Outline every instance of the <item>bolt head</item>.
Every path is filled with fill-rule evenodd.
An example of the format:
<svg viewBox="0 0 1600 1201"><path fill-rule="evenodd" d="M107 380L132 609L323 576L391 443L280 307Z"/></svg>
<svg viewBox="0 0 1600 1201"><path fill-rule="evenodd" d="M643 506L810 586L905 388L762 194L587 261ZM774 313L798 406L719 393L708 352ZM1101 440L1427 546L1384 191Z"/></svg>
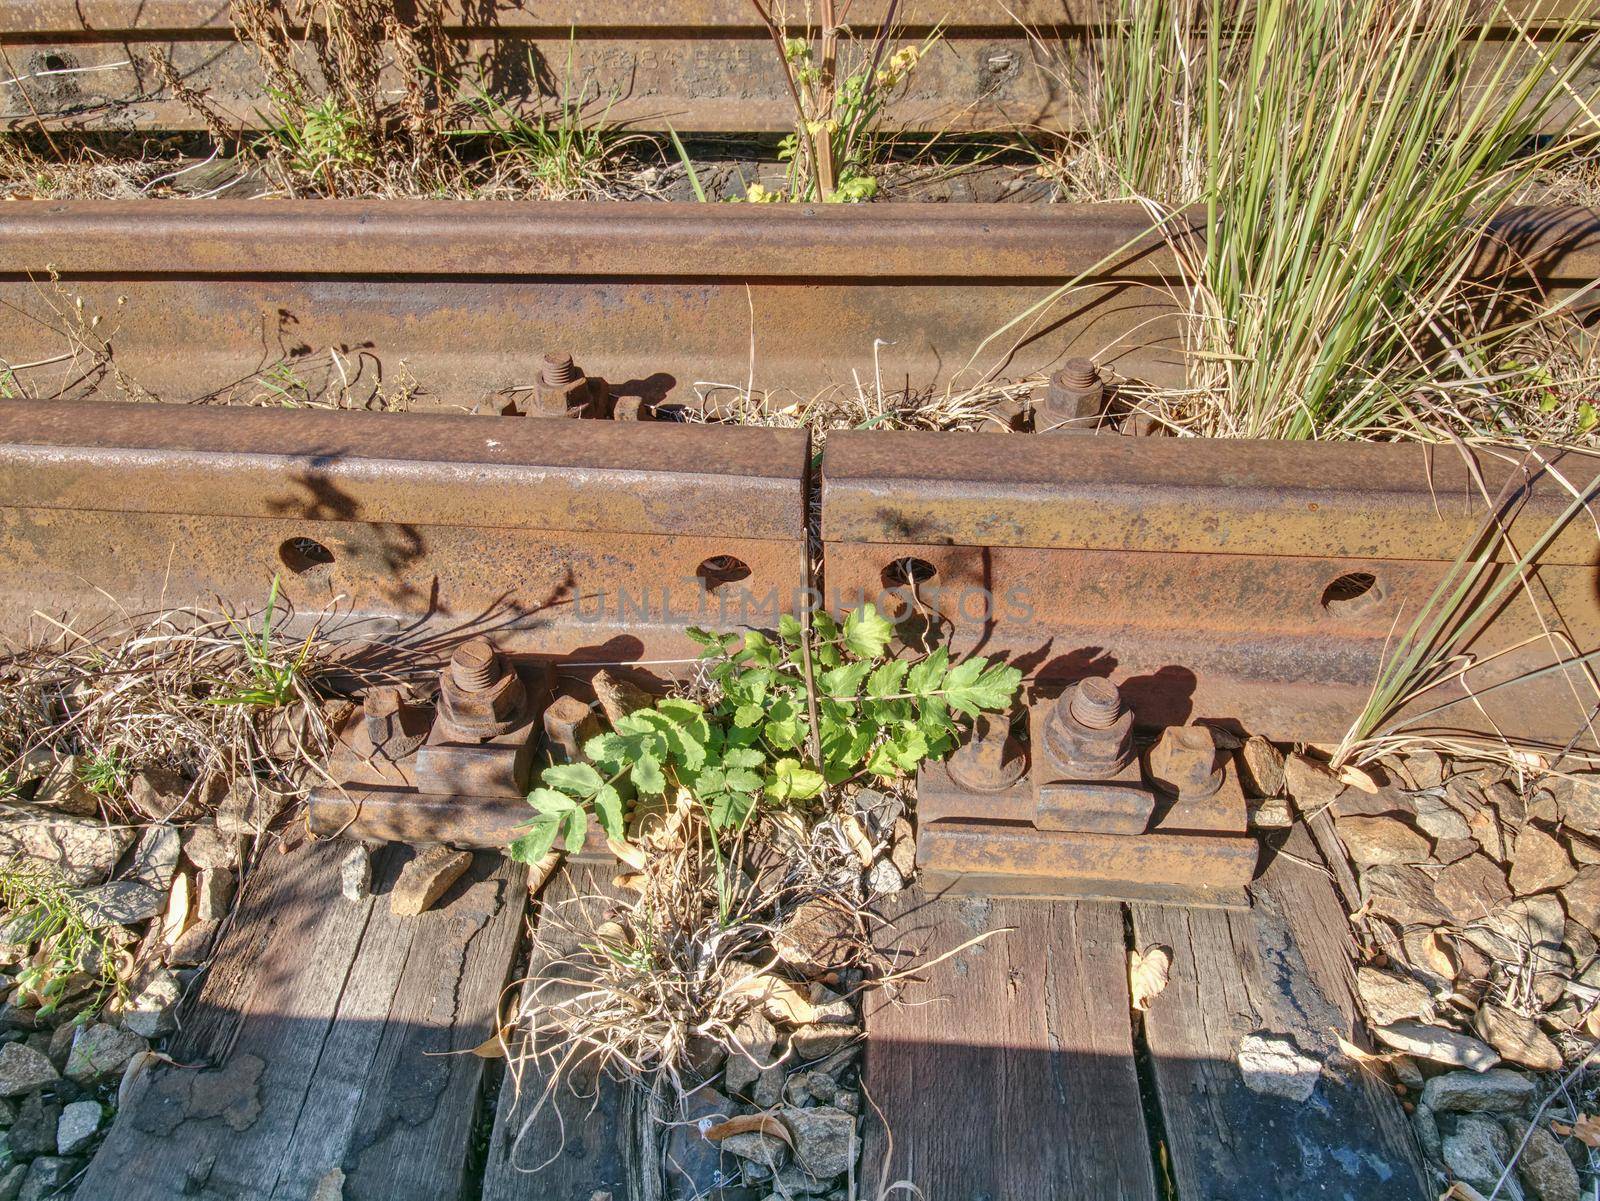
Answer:
<svg viewBox="0 0 1600 1201"><path fill-rule="evenodd" d="M1106 779L1114 776L1131 761L1133 755L1132 736L1133 713L1117 699L1118 713L1109 724L1101 726L1108 699L1102 688L1111 687L1104 680L1086 681L1070 687L1053 702L1044 724L1043 749L1050 772L1058 778L1084 780ZM1076 715L1079 710L1089 713L1093 725ZM1087 695L1080 699L1077 692L1084 687Z"/></svg>
<svg viewBox="0 0 1600 1201"><path fill-rule="evenodd" d="M1020 743L1010 735L1010 723L1006 718L981 715L975 720L972 734L949 759L947 769L954 782L969 790L984 793L1004 792L1016 784L1026 772L1027 764L1026 752Z"/></svg>

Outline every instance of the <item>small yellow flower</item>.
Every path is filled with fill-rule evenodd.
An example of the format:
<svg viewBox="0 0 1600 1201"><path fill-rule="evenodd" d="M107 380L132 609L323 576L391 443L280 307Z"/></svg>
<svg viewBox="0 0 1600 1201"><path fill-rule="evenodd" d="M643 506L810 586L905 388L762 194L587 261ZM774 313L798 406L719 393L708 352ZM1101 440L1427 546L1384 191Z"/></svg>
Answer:
<svg viewBox="0 0 1600 1201"><path fill-rule="evenodd" d="M770 191L758 182L752 182L747 185L745 200L750 203L778 203L782 198L780 194Z"/></svg>
<svg viewBox="0 0 1600 1201"><path fill-rule="evenodd" d="M839 121L835 117L824 120L807 120L806 125L807 134L814 135L821 133L831 135L839 129Z"/></svg>

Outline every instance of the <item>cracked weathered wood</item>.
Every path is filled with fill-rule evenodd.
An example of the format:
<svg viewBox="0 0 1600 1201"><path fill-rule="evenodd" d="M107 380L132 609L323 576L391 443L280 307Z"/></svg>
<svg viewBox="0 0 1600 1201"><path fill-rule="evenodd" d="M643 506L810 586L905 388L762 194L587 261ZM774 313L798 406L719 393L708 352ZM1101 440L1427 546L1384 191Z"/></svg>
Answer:
<svg viewBox="0 0 1600 1201"><path fill-rule="evenodd" d="M171 1052L183 1067L158 1067L143 1076L90 1169L80 1195L131 1201L165 1201L178 1196L205 1201L451 1201L461 1193L484 1061L463 1052L488 1037L519 932L525 899L524 869L485 853L434 909L418 917L394 917L386 893L408 851L393 849L379 858L376 896L355 904L340 897L338 862L344 847L332 842L265 857Z"/></svg>
<svg viewBox="0 0 1600 1201"><path fill-rule="evenodd" d="M979 935L1010 928L916 974L923 980L904 991L897 1006L884 991L867 996L867 1092L885 1116L888 1132L869 1121L861 1172L864 1196L876 1196L881 1179L914 1183L927 1201L1132 1199L1154 1201L1155 1186L1133 1054L1122 908L1118 905L1023 900L931 899L910 889L887 907L895 926L879 938L883 947L925 947L923 959L936 957Z"/></svg>
<svg viewBox="0 0 1600 1201"><path fill-rule="evenodd" d="M1339 1052L1334 1034L1354 1040L1356 1025L1348 919L1309 839L1298 830L1252 890L1254 909L1240 913L1133 906L1137 945L1163 944L1174 952L1169 984L1150 1006L1145 1025L1177 1190L1184 1201L1276 1201L1284 1197L1314 1196L1347 1201L1417 1201L1424 1196L1421 1166L1403 1110L1390 1090ZM1248 1088L1236 1059L1240 1040L1251 1034L1287 1039L1304 1055L1323 1064L1313 1095L1303 1102Z"/></svg>
<svg viewBox="0 0 1600 1201"><path fill-rule="evenodd" d="M659 1161L654 1145L657 1131L645 1113L646 1099L640 1090L601 1076L586 1065L579 1065L546 1096L549 1077L538 1061L529 1061L517 1085L509 1073L502 1086L484 1173L481 1201L586 1201L598 1194L607 1194L615 1201L655 1201L662 1196ZM592 930L619 894L611 883L617 864L568 864L551 879L540 898L537 939L524 987L524 999L537 982L570 974L556 962L577 950L586 930ZM556 994L547 989L540 994L553 1000Z"/></svg>

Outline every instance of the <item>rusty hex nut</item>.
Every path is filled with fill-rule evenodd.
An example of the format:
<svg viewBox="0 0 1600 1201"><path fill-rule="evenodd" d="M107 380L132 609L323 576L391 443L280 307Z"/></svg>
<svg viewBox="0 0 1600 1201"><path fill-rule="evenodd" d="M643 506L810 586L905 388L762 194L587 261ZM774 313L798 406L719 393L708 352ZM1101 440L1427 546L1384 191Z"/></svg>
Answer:
<svg viewBox="0 0 1600 1201"><path fill-rule="evenodd" d="M1105 387L1094 364L1086 358L1075 358L1067 361L1061 369L1049 378L1043 404L1035 410L1035 427L1039 432L1066 431L1077 429L1093 429L1097 424L1105 403Z"/></svg>
<svg viewBox="0 0 1600 1201"><path fill-rule="evenodd" d="M1148 764L1151 781L1156 787L1185 799L1213 796L1220 788L1225 778L1220 753L1210 730L1201 725L1169 726L1149 752Z"/></svg>
<svg viewBox="0 0 1600 1201"><path fill-rule="evenodd" d="M1111 778L1132 761L1132 713L1123 702L1119 691L1108 681L1095 676L1072 686L1054 701L1044 724L1044 749L1051 771L1062 778L1089 780Z"/></svg>
<svg viewBox="0 0 1600 1201"><path fill-rule="evenodd" d="M549 749L559 762L582 762L582 747L589 739L602 732L603 728L598 717L586 703L570 695L560 695L546 708L543 717L543 724Z"/></svg>
<svg viewBox="0 0 1600 1201"><path fill-rule="evenodd" d="M556 353L543 356L540 373L536 381L529 413L537 416L564 417L603 416L600 410L604 402L603 389L599 382L587 376L569 355Z"/></svg>
<svg viewBox="0 0 1600 1201"><path fill-rule="evenodd" d="M440 716L459 732L478 738L488 738L507 732L522 721L526 702L525 689L518 673L507 669L503 659L485 639L476 638L457 647L450 663L440 675Z"/></svg>
<svg viewBox="0 0 1600 1201"><path fill-rule="evenodd" d="M981 715L975 719L972 735L950 756L947 769L952 779L963 788L979 793L997 793L1006 791L1021 779L1027 768L1026 752L1020 743L1010 735L1010 722L1004 718Z"/></svg>

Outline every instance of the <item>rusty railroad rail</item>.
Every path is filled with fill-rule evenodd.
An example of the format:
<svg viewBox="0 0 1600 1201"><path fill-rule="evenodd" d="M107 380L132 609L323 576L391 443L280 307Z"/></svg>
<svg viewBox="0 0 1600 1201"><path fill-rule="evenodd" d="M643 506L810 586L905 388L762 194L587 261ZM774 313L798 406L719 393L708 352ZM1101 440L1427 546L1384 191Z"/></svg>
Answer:
<svg viewBox="0 0 1600 1201"><path fill-rule="evenodd" d="M512 105L538 110L579 94L591 116L645 130L777 132L793 127L793 109L767 33L742 0L664 0L533 6L525 3L482 5L452 0L444 19L451 79L461 97L473 96L478 84ZM236 42L226 0L5 0L0 3L0 60L9 81L0 91L0 118L17 127L118 131L206 129L199 112L164 87L155 57L164 54L183 81L242 128L260 128L264 78L250 49ZM1115 9L1103 0L979 0L969 5L915 0L899 7L897 45L916 44L938 27L941 37L895 108L894 121L909 131L1075 128L1085 117L1079 82L1093 67L1097 30ZM1586 14L1583 0L1528 0L1522 11L1548 17ZM868 37L883 19L885 3L857 3L849 15L856 34Z"/></svg>
<svg viewBox="0 0 1600 1201"><path fill-rule="evenodd" d="M620 395L684 404L730 397L749 385L787 400L837 389L969 386L992 369L1009 378L1054 370L1075 354L1131 377L1170 384L1182 380L1177 263L1141 208L1129 205L733 206L424 201L22 202L0 211L0 354L24 395L155 397L166 401L328 399L364 404L405 392L414 407L497 409L528 394L545 351L569 352ZM1473 268L1478 279L1535 282L1548 296L1571 294L1600 276L1600 214L1580 208L1530 208L1506 213ZM1083 283L1029 324L979 347L1027 307L1079 275Z"/></svg>

